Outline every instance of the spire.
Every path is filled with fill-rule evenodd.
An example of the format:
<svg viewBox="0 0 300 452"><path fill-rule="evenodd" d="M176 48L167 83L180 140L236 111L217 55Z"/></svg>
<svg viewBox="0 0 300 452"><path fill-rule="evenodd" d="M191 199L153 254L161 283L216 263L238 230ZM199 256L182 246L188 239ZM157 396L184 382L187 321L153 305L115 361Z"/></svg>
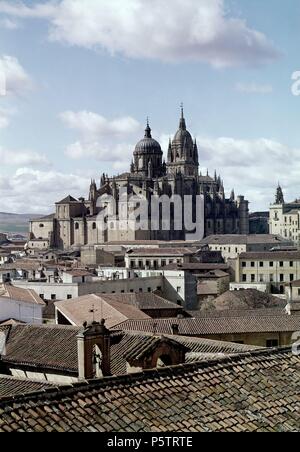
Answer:
<svg viewBox="0 0 300 452"><path fill-rule="evenodd" d="M282 187L281 189L280 183L278 183L278 187L276 193L275 204L284 204L285 200L284 202L284 197Z"/></svg>
<svg viewBox="0 0 300 452"><path fill-rule="evenodd" d="M182 102L181 105L181 115L179 127L180 130L186 130L186 124L184 116L184 106Z"/></svg>
<svg viewBox="0 0 300 452"><path fill-rule="evenodd" d="M231 201L235 201L235 193L234 189L232 189L230 199Z"/></svg>
<svg viewBox="0 0 300 452"><path fill-rule="evenodd" d="M147 117L147 125L145 131L145 138L152 138L150 125L149 124L149 117Z"/></svg>

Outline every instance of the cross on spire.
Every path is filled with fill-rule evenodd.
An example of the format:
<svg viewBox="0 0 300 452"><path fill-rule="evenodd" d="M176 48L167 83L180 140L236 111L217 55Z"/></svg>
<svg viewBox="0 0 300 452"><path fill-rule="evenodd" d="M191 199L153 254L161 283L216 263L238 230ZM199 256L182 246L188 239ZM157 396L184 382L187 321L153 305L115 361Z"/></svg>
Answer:
<svg viewBox="0 0 300 452"><path fill-rule="evenodd" d="M186 124L184 116L184 105L182 101L180 105L181 111L180 126L178 127L182 130L186 130Z"/></svg>

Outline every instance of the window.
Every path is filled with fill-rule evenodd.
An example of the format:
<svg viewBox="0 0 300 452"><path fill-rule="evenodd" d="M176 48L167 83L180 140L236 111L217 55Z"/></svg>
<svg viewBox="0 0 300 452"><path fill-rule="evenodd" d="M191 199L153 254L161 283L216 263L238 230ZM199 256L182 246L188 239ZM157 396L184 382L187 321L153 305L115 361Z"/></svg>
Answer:
<svg viewBox="0 0 300 452"><path fill-rule="evenodd" d="M79 223L75 223L75 230L78 230L79 228Z"/></svg>
<svg viewBox="0 0 300 452"><path fill-rule="evenodd" d="M260 266L261 268L264 267L264 262L260 262Z"/></svg>
<svg viewBox="0 0 300 452"><path fill-rule="evenodd" d="M270 274L270 282L274 282L274 275L272 274Z"/></svg>
<svg viewBox="0 0 300 452"><path fill-rule="evenodd" d="M294 266L294 262L292 261L290 261L290 267L293 267Z"/></svg>
<svg viewBox="0 0 300 452"><path fill-rule="evenodd" d="M294 281L294 274L290 274L290 282Z"/></svg>
<svg viewBox="0 0 300 452"><path fill-rule="evenodd" d="M141 288L139 288L139 292L142 293L143 293L143 289Z"/></svg>
<svg viewBox="0 0 300 452"><path fill-rule="evenodd" d="M177 287L177 293L180 293L181 289L181 287Z"/></svg>
<svg viewBox="0 0 300 452"><path fill-rule="evenodd" d="M281 261L279 265L281 266L279 267L283 267L284 266L284 262Z"/></svg>
<svg viewBox="0 0 300 452"><path fill-rule="evenodd" d="M298 289L298 296L300 296L300 289Z"/></svg>
<svg viewBox="0 0 300 452"><path fill-rule="evenodd" d="M259 280L262 284L264 281L264 276L265 275L261 274L259 276Z"/></svg>
<svg viewBox="0 0 300 452"><path fill-rule="evenodd" d="M278 340L271 339L273 340L267 340L266 342L266 346L267 348L271 348L278 347L279 345L279 344Z"/></svg>
<svg viewBox="0 0 300 452"><path fill-rule="evenodd" d="M255 262L251 262L251 267L254 268L255 266Z"/></svg>
<svg viewBox="0 0 300 452"><path fill-rule="evenodd" d="M44 224L40 224L39 226L40 228L44 228Z"/></svg>
<svg viewBox="0 0 300 452"><path fill-rule="evenodd" d="M253 274L251 274L251 282L255 282L255 275Z"/></svg>
<svg viewBox="0 0 300 452"><path fill-rule="evenodd" d="M246 263L244 260L242 263L242 267L245 268L246 268Z"/></svg>
<svg viewBox="0 0 300 452"><path fill-rule="evenodd" d="M151 293L152 291L150 287L148 287L148 292Z"/></svg>
<svg viewBox="0 0 300 452"><path fill-rule="evenodd" d="M280 274L280 282L284 282L284 274Z"/></svg>
<svg viewBox="0 0 300 452"><path fill-rule="evenodd" d="M44 299L44 294L39 294L39 296L43 301Z"/></svg>
<svg viewBox="0 0 300 452"><path fill-rule="evenodd" d="M92 229L95 230L96 230L97 226L95 222L92 224Z"/></svg>
<svg viewBox="0 0 300 452"><path fill-rule="evenodd" d="M247 282L247 275L243 275L243 279L242 277L243 281L243 282Z"/></svg>
<svg viewBox="0 0 300 452"><path fill-rule="evenodd" d="M270 267L274 267L274 262L271 262L269 263Z"/></svg>
<svg viewBox="0 0 300 452"><path fill-rule="evenodd" d="M67 297L67 299L72 299L72 295L70 294L68 294Z"/></svg>
<svg viewBox="0 0 300 452"><path fill-rule="evenodd" d="M51 300L56 300L56 294L51 294Z"/></svg>
<svg viewBox="0 0 300 452"><path fill-rule="evenodd" d="M132 289L131 288L130 293L134 293L134 290Z"/></svg>
<svg viewBox="0 0 300 452"><path fill-rule="evenodd" d="M164 267L166 266L166 260L162 260L161 262L161 266Z"/></svg>

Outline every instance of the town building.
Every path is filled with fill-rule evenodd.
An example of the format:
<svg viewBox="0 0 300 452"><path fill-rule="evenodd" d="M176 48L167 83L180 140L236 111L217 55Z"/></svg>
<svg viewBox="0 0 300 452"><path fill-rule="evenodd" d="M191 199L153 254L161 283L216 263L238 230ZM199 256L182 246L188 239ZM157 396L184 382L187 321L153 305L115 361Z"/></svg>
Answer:
<svg viewBox="0 0 300 452"><path fill-rule="evenodd" d="M248 310L244 309L219 311L197 311L193 312L194 318L177 319L175 323L173 319L156 319L155 321L157 334L173 334L177 336L185 336L203 338L226 342L232 342L242 344L268 348L289 346L298 340L297 334L300 330L300 314L289 315L283 308L253 309ZM150 332L153 331L153 320L127 320L114 328L126 331Z"/></svg>
<svg viewBox="0 0 300 452"><path fill-rule="evenodd" d="M175 336L171 333L163 336L153 331L146 333L127 332L120 330L108 330L105 323L101 322L86 323L78 327L55 325L12 325L0 326L0 332L4 339L1 343L4 351L0 350L0 374L9 375L14 377L50 383L63 384L74 383L81 379L91 379L111 375L118 376L135 373L145 369L177 364L190 363L209 360L213 357L224 357L255 350L258 348L238 344L218 342L205 339Z"/></svg>
<svg viewBox="0 0 300 452"><path fill-rule="evenodd" d="M284 197L282 189L279 185L276 194L275 203L270 206L270 216L269 220L270 228L270 233L273 234L280 235L284 238L292 241L296 246L300 246L300 200L296 199L294 202L286 203Z"/></svg>
<svg viewBox="0 0 300 452"><path fill-rule="evenodd" d="M152 136L149 124L147 124L144 138L136 145L129 172L112 178L102 174L99 187L94 179L91 183L88 199L69 196L56 203L56 210L54 214L38 219L33 219L30 223L30 237L27 246L28 250L46 250L50 247L62 249L113 242L124 242L140 240L186 240L195 235L193 228L189 231L182 215L180 227L174 219L179 217L176 213L177 203L174 196L179 196L182 204L181 215L192 199L188 221L193 222L198 221L201 225L201 235L222 234L249 234L249 216L248 203L243 196L236 197L233 190L229 199L226 198L222 177L199 174L199 157L197 144L188 131L182 109L179 127L168 149L166 163L163 159L163 153L160 145ZM139 215L136 215L136 220L131 220L132 214L140 207L141 199L145 199L150 207L143 228L136 227ZM154 217L156 210L151 202L164 196L170 200L169 211L167 217L158 206L158 216ZM99 205L99 200L108 196L115 201L115 209L107 216L103 211L107 205L106 201ZM196 201L197 196L202 196L204 203L203 212ZM139 199L134 206L129 203L128 198L134 196ZM158 227L154 228L149 219L156 219ZM98 220L101 212L103 222ZM169 225L165 228L165 219ZM186 196L190 197L188 202Z"/></svg>
<svg viewBox="0 0 300 452"><path fill-rule="evenodd" d="M211 251L217 251L221 252L223 257L226 261L237 258L239 254L247 252L258 252L269 251L273 249L278 249L282 248L293 247L293 242L278 235L261 234L257 235L213 235L206 238L201 241L201 245L208 246Z"/></svg>
<svg viewBox="0 0 300 452"><path fill-rule="evenodd" d="M300 279L300 251L270 251L268 252L253 252L243 253L239 255L236 261L236 282L239 283L249 284L268 284L270 288L271 293L284 294L285 290L285 284Z"/></svg>
<svg viewBox="0 0 300 452"><path fill-rule="evenodd" d="M43 324L43 310L45 307L45 303L34 290L24 289L17 288L9 284L0 284L0 323L10 319L14 319L19 322L35 324Z"/></svg>

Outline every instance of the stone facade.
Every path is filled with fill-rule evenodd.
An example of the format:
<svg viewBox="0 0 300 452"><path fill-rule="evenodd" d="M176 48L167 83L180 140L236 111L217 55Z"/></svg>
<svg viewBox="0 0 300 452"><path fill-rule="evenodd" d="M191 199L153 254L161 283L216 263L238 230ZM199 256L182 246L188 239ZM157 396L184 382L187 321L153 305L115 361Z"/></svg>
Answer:
<svg viewBox="0 0 300 452"><path fill-rule="evenodd" d="M88 199L81 198L78 200L70 196L56 204L56 214L30 222L30 239L32 244L36 240L48 239L51 247L63 249L113 242L124 242L140 240L186 240L188 235L183 218L181 230L174 225L174 217L175 201L170 207L171 227L163 231L162 222L162 212L159 213L159 230L150 227L150 221L144 231L129 227L129 219L126 227L120 228L120 212L123 207L120 200L121 194L125 192L128 196L143 196L150 204L153 197L166 196L170 199L177 194L182 200L184 209L185 196L192 197L192 211L191 218L194 222L199 216L199 207L196 202L196 197L201 194L204 199L204 213L200 213L204 224L204 235L219 234L249 234L249 220L248 203L242 195L236 198L233 190L229 199L225 198L224 186L220 176L199 175L199 159L197 143L188 131L182 109L179 128L169 146L166 163L163 159L163 153L159 143L152 138L150 126L147 124L144 137L136 146L130 168L130 172L111 178L103 174L98 188L95 180L91 182ZM103 208L97 202L102 195L110 195L116 202L116 208L114 214L110 216L108 228L99 228L97 220L99 214ZM135 208L130 207L127 202L128 216Z"/></svg>
<svg viewBox="0 0 300 452"><path fill-rule="evenodd" d="M286 203L284 199L283 193L281 187L279 186L276 194L275 203L270 206L270 214L269 225L271 234L278 234L287 239L291 240L295 245L299 246L300 242L300 200L296 200L291 203Z"/></svg>

